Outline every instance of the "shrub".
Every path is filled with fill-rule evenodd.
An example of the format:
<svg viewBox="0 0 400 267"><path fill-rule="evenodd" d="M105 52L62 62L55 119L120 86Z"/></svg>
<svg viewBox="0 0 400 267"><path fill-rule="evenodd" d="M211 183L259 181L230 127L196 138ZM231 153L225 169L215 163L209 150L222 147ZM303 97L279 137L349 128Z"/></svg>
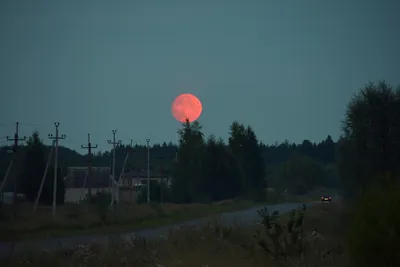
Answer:
<svg viewBox="0 0 400 267"><path fill-rule="evenodd" d="M151 201L158 202L170 202L171 200L170 188L167 187L165 183L161 183L161 184L157 183L153 183L151 184L150 185L150 197ZM147 186L142 186L139 190L137 196L137 203L140 204L147 203Z"/></svg>
<svg viewBox="0 0 400 267"><path fill-rule="evenodd" d="M303 224L306 208L304 204L302 209L294 210L289 214L289 220L284 224L280 219L279 212L275 211L270 214L266 207L258 211L257 211L262 220L261 222L264 228L265 239L259 231L255 236L259 245L276 260L280 262L285 262L285 264L289 263L291 256L300 256L303 252L305 239L304 238Z"/></svg>
<svg viewBox="0 0 400 267"><path fill-rule="evenodd" d="M99 218L104 225L108 224L107 223L107 215L109 206L111 202L111 194L107 192L103 191L99 191L94 195L86 195L84 201L86 201L91 204L95 204L96 208L96 212L99 217Z"/></svg>
<svg viewBox="0 0 400 267"><path fill-rule="evenodd" d="M370 187L362 193L355 204L350 223L349 236L348 234L349 255L352 262L353 266L367 267L386 266L400 266L400 254L397 252L400 247L400 184L396 183L389 186L380 186Z"/></svg>

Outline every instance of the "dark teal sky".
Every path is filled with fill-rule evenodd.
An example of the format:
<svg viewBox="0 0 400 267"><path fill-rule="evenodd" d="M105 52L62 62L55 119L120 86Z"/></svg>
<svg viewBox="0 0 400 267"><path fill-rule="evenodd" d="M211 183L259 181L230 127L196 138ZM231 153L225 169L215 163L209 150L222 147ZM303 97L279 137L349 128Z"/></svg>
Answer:
<svg viewBox="0 0 400 267"><path fill-rule="evenodd" d="M173 118L170 111L171 102L179 93L194 93L203 103L204 111L200 119L206 133L227 138L230 124L234 119L253 126L259 138L266 143L287 140L299 142L306 138L317 142L330 134L336 139L340 133L340 122L343 118L346 105L353 93L369 81L384 79L393 84L400 83L400 70L399 5L392 1L345 0L237 1L204 0L200 1L146 1L140 0L122 1L0 0L0 137L13 134L13 121L21 121L21 135L29 135L36 127L47 140L47 134L54 132L53 121L60 121L60 131L68 136L61 144L77 149L84 143L88 132L92 134L93 143L97 143L102 150L111 148L105 142L112 137L111 130L118 129L117 138L127 143L129 138L143 144L148 137L152 142L176 141L179 124ZM0 145L6 143L1 138Z"/></svg>

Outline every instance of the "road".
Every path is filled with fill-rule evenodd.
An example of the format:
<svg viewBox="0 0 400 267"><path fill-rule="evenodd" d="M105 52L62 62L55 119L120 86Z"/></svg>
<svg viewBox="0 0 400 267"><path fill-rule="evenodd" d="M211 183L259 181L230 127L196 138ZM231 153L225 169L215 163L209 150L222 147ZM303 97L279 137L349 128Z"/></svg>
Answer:
<svg viewBox="0 0 400 267"><path fill-rule="evenodd" d="M31 251L41 251L45 250L49 251L53 251L57 249L72 249L81 244L94 244L107 246L110 237L117 235L121 236L123 238L131 238L133 233L138 236L150 239L158 238L162 236L167 236L170 230L179 228L181 225L194 226L202 224L213 218L202 218L174 225L166 226L154 229L143 230L135 232L128 232L120 234L98 234L83 236L72 236L60 238L52 238L27 241L21 241L16 243L8 242L0 242L0 257L7 257L14 253L17 253ZM228 225L232 225L236 223L244 225L250 225L261 221L256 212L261 208L266 207L271 211L277 210L281 213L285 213L297 208L303 204L299 203L287 203L283 204L271 205L256 207L245 210L221 214L220 217L221 223ZM313 205L316 203L307 203L307 206Z"/></svg>

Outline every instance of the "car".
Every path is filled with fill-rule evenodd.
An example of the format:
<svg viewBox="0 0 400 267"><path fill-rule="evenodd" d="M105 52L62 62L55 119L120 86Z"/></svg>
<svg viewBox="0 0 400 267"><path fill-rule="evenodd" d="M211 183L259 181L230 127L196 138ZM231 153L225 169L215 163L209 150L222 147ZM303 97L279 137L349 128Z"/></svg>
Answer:
<svg viewBox="0 0 400 267"><path fill-rule="evenodd" d="M332 200L330 196L323 196L321 197L321 201L322 203L326 202L330 202L331 204L331 200Z"/></svg>

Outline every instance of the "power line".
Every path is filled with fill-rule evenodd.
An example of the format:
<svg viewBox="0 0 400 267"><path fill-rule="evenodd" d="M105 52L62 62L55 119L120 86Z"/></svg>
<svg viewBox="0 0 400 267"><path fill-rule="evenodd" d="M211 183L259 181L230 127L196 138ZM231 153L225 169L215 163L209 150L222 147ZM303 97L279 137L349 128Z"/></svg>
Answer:
<svg viewBox="0 0 400 267"><path fill-rule="evenodd" d="M60 137L59 133L59 129L58 128L60 124L59 122L56 122L54 123L56 132L54 137L52 134L50 134L48 135L49 139L55 140L55 146L54 165L54 173L53 192L53 205L52 209L53 217L55 217L56 212L56 208L57 188L57 183L58 163L58 152L59 140L67 138L66 137L66 135L62 134Z"/></svg>
<svg viewBox="0 0 400 267"><path fill-rule="evenodd" d="M88 149L88 174L87 178L89 180L88 183L88 194L90 198L91 196L91 187L92 169L92 148L96 149L98 146L99 145L92 146L90 138L90 134L88 134L88 142L87 146L81 145L81 148L86 149ZM86 180L86 179L85 179L83 187L85 186Z"/></svg>
<svg viewBox="0 0 400 267"><path fill-rule="evenodd" d="M25 123L23 122L19 124L24 127L46 127L47 125L40 124L30 123Z"/></svg>
<svg viewBox="0 0 400 267"><path fill-rule="evenodd" d="M2 122L4 123L0 123L0 127L2 127L9 126L14 124L14 122Z"/></svg>

